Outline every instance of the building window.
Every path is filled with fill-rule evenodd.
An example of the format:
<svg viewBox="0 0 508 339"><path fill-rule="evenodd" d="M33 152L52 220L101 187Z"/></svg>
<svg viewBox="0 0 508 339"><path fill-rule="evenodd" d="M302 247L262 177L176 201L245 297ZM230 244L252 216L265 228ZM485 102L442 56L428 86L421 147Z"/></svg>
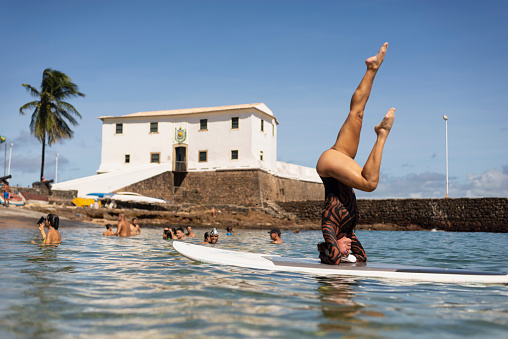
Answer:
<svg viewBox="0 0 508 339"><path fill-rule="evenodd" d="M260 129L263 133L264 131L264 121L265 120L261 119L261 122Z"/></svg>
<svg viewBox="0 0 508 339"><path fill-rule="evenodd" d="M160 153L150 153L150 162L153 163L160 163Z"/></svg>
<svg viewBox="0 0 508 339"><path fill-rule="evenodd" d="M231 150L231 160L238 160L238 150Z"/></svg>
<svg viewBox="0 0 508 339"><path fill-rule="evenodd" d="M116 126L116 134L123 134L123 124L121 123L117 123Z"/></svg>
<svg viewBox="0 0 508 339"><path fill-rule="evenodd" d="M260 160L263 161L264 159L264 155L263 151L260 151Z"/></svg>
<svg viewBox="0 0 508 339"><path fill-rule="evenodd" d="M200 119L200 130L207 130L207 119Z"/></svg>
<svg viewBox="0 0 508 339"><path fill-rule="evenodd" d="M125 162L126 164L130 163L130 154L125 154Z"/></svg>
<svg viewBox="0 0 508 339"><path fill-rule="evenodd" d="M207 162L207 151L199 151L199 162Z"/></svg>
<svg viewBox="0 0 508 339"><path fill-rule="evenodd" d="M158 122L150 122L150 133L158 133Z"/></svg>
<svg viewBox="0 0 508 339"><path fill-rule="evenodd" d="M275 132L274 133L275 127L275 126L276 125L272 124L272 136L274 136Z"/></svg>
<svg viewBox="0 0 508 339"><path fill-rule="evenodd" d="M231 129L239 129L239 117L232 117L231 120Z"/></svg>

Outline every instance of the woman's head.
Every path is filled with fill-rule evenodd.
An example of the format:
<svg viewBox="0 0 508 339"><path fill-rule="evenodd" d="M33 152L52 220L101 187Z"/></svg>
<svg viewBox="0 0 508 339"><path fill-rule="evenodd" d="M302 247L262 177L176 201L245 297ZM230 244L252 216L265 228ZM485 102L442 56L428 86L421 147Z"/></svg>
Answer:
<svg viewBox="0 0 508 339"><path fill-rule="evenodd" d="M58 230L59 226L59 219L58 215L54 214L48 214L47 219L48 224L49 222L49 226L53 227L56 230Z"/></svg>

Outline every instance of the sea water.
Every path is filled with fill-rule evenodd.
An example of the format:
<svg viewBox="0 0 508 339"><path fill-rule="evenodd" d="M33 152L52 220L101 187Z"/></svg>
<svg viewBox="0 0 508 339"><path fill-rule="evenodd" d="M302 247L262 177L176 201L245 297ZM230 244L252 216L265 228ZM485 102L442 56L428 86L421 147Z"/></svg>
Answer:
<svg viewBox="0 0 508 339"><path fill-rule="evenodd" d="M60 230L64 241L59 247L44 247L31 244L31 240L41 241L34 219L14 222L2 217L0 225L0 338L7 338L205 338L311 338L315 337L380 338L506 338L508 334L508 285L467 285L432 283L414 283L364 278L326 277L195 263L181 256L172 249L171 241L162 240L162 229L142 228L141 235L129 238L102 237L103 227L63 220ZM356 231L371 262L395 263L504 272L508 271L508 234L382 231ZM219 242L215 247L299 257L317 257L316 243L322 239L319 231L282 231L283 245L271 244L266 230L236 230L235 236L226 236L225 230L219 225ZM207 229L194 229L198 237L186 240L197 244Z"/></svg>

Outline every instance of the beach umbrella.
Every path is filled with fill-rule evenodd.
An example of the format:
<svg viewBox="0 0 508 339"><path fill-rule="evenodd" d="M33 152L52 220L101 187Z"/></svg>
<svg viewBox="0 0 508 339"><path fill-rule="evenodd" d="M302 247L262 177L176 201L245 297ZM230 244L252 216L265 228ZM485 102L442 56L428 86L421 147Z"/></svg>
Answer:
<svg viewBox="0 0 508 339"><path fill-rule="evenodd" d="M5 142L6 140L6 138L2 136L0 136L0 144Z"/></svg>

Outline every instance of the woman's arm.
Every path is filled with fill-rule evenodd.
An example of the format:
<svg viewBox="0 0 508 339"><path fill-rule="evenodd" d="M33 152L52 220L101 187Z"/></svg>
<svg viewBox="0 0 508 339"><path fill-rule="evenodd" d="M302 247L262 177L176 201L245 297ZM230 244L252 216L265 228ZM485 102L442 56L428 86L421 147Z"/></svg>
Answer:
<svg viewBox="0 0 508 339"><path fill-rule="evenodd" d="M44 224L40 223L42 224L39 224L39 229L41 233L43 239L43 243L45 242L46 238L46 234L44 228Z"/></svg>

